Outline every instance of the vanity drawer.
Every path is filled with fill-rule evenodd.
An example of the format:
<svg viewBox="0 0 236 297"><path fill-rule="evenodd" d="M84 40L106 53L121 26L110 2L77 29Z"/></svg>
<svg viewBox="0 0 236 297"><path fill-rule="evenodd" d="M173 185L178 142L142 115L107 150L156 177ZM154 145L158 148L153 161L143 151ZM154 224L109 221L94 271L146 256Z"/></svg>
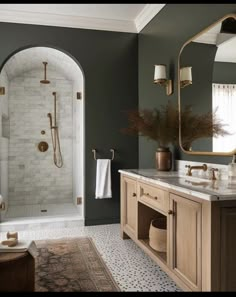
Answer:
<svg viewBox="0 0 236 297"><path fill-rule="evenodd" d="M142 182L138 182L138 200L147 204L156 209L158 209L166 213L169 209L169 197L168 192L164 190L157 187L146 184Z"/></svg>

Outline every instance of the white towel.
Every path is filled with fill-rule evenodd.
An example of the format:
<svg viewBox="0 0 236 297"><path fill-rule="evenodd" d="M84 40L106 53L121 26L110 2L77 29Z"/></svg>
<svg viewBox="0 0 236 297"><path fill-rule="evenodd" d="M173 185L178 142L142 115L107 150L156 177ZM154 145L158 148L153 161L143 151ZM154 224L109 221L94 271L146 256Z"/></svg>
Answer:
<svg viewBox="0 0 236 297"><path fill-rule="evenodd" d="M111 183L111 160L109 159L97 159L96 178L96 189L95 198L97 199L108 198L112 198Z"/></svg>

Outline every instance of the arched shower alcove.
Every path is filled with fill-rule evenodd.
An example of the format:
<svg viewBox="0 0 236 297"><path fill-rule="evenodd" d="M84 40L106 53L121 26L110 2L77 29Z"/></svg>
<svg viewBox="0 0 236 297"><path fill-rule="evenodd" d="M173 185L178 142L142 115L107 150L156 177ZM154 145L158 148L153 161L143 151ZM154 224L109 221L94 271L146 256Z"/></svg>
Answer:
<svg viewBox="0 0 236 297"><path fill-rule="evenodd" d="M3 66L0 77L0 87L3 87L0 99L0 137L1 141L0 146L0 193L6 210L1 210L1 227L10 223L26 222L29 218L31 222L58 222L75 221L76 225L84 225L84 155L84 111L83 103L84 89L84 79L82 71L77 62L66 53L55 48L38 46L21 50L10 57ZM58 157L58 141L55 148L55 129L58 133L63 163L62 167L55 166L55 153ZM42 83L45 78L51 83ZM50 125L49 113L53 119ZM41 143L46 143L44 148Z"/></svg>

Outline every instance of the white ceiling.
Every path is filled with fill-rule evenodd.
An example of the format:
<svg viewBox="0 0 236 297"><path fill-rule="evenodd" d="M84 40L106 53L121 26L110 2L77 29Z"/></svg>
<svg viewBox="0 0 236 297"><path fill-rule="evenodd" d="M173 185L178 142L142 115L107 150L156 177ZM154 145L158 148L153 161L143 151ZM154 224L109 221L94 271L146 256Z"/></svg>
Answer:
<svg viewBox="0 0 236 297"><path fill-rule="evenodd" d="M0 4L0 21L7 22L33 24L68 27L92 29L125 32L132 32L136 33L141 31L146 25L166 4Z"/></svg>
<svg viewBox="0 0 236 297"><path fill-rule="evenodd" d="M9 9L21 11L35 12L68 15L101 18L109 19L126 20L134 20L141 11L144 8L145 4L1 4L0 7L2 9Z"/></svg>

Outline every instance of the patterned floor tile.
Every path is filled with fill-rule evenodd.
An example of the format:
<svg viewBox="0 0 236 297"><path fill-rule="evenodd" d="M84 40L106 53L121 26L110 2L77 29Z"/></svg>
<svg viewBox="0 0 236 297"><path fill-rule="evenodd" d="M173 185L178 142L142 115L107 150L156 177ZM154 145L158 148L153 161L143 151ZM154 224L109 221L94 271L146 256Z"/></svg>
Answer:
<svg viewBox="0 0 236 297"><path fill-rule="evenodd" d="M167 274L147 255L130 239L123 240L120 236L120 224L112 224L110 225L85 226L70 228L61 228L51 229L19 231L19 238L36 240L39 239L53 239L67 237L89 236L92 237L100 253L113 276L122 291L132 292L155 292L182 291ZM6 237L6 232L0 232L0 239L2 240Z"/></svg>

